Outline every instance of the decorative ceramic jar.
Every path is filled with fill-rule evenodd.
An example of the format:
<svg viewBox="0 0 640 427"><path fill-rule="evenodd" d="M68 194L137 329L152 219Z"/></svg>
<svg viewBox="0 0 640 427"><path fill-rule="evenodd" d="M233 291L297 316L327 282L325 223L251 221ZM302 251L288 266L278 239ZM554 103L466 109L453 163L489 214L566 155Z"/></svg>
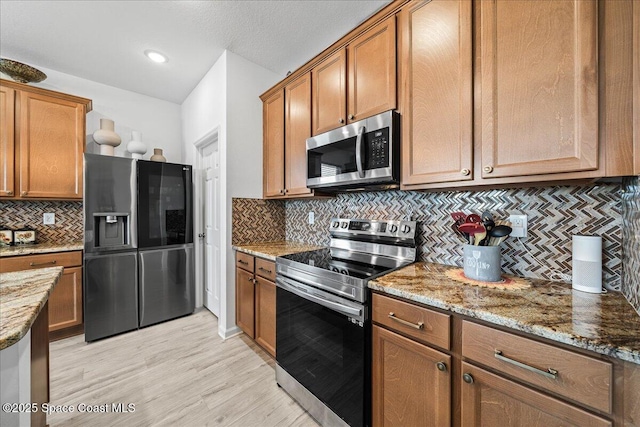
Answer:
<svg viewBox="0 0 640 427"><path fill-rule="evenodd" d="M0 246L8 246L13 245L13 230L5 226L0 226Z"/></svg>
<svg viewBox="0 0 640 427"><path fill-rule="evenodd" d="M163 155L163 150L159 148L154 148L154 154L150 159L151 161L160 162L166 162L167 160Z"/></svg>
<svg viewBox="0 0 640 427"><path fill-rule="evenodd" d="M100 154L112 156L114 155L114 148L120 145L121 139L119 135L114 130L114 121L109 119L100 119L100 129L93 133L93 139L100 147Z"/></svg>
<svg viewBox="0 0 640 427"><path fill-rule="evenodd" d="M144 154L147 152L147 146L141 141L142 137L140 132L136 131L132 131L132 135L131 140L127 145L127 151L131 152L131 157L137 159L142 159Z"/></svg>
<svg viewBox="0 0 640 427"><path fill-rule="evenodd" d="M36 237L36 230L25 227L21 229L13 231L13 239L15 244L34 244L37 242Z"/></svg>

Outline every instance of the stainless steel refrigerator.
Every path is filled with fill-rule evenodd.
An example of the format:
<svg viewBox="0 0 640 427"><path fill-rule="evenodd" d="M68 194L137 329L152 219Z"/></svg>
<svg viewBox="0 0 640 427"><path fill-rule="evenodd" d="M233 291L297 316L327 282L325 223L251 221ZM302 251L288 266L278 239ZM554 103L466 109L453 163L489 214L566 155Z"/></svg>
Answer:
<svg viewBox="0 0 640 427"><path fill-rule="evenodd" d="M192 190L192 177L191 166L177 164L161 163L98 155L84 154L84 223L85 227L84 260L84 307L85 341L91 341L193 313L195 304Z"/></svg>

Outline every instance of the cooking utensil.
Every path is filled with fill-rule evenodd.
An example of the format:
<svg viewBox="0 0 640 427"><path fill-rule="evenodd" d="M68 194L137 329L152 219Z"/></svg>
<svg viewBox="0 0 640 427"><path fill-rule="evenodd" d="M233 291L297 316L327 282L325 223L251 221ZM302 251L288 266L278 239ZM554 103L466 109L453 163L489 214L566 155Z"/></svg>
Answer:
<svg viewBox="0 0 640 427"><path fill-rule="evenodd" d="M497 225L490 230L489 230L488 234L490 238L489 241L489 245L497 246L509 236L512 231L511 227L504 225Z"/></svg>
<svg viewBox="0 0 640 427"><path fill-rule="evenodd" d="M459 236L466 242L470 241L469 240L469 238L468 234L461 232L458 228L458 224L455 223L450 225L455 234Z"/></svg>
<svg viewBox="0 0 640 427"><path fill-rule="evenodd" d="M487 235L487 234L486 230L484 226L480 225L482 227L483 231L482 231L475 233L474 238L474 243L476 246L480 246L483 242Z"/></svg>
<svg viewBox="0 0 640 427"><path fill-rule="evenodd" d="M465 223L459 226L458 229L461 232L469 234L470 238L469 241L472 246L475 242L474 235L477 233L482 233L482 232L486 233L486 229L482 224L465 222Z"/></svg>
<svg viewBox="0 0 640 427"><path fill-rule="evenodd" d="M479 215L475 214L471 214L467 216L465 220L466 223L480 223L482 222L482 218Z"/></svg>
<svg viewBox="0 0 640 427"><path fill-rule="evenodd" d="M454 220L459 225L465 221L467 216L462 212L455 212L451 213L451 216Z"/></svg>

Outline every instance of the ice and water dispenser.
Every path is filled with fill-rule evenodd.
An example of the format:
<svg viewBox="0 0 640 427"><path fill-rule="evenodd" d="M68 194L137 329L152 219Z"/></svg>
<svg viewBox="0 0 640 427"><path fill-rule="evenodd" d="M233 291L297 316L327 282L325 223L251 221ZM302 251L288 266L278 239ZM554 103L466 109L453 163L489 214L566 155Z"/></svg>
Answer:
<svg viewBox="0 0 640 427"><path fill-rule="evenodd" d="M94 244L95 248L109 248L126 247L130 245L130 215L127 213L110 212L108 213L93 213L95 223L94 225L95 235Z"/></svg>

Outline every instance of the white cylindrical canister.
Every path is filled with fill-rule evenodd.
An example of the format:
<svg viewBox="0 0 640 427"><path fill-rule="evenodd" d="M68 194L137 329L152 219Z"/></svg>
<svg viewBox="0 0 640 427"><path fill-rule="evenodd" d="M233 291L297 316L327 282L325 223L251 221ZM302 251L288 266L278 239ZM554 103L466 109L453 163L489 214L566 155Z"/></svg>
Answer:
<svg viewBox="0 0 640 427"><path fill-rule="evenodd" d="M595 236L573 235L572 240L572 287L577 290L590 293L602 293L602 240L601 236Z"/></svg>

